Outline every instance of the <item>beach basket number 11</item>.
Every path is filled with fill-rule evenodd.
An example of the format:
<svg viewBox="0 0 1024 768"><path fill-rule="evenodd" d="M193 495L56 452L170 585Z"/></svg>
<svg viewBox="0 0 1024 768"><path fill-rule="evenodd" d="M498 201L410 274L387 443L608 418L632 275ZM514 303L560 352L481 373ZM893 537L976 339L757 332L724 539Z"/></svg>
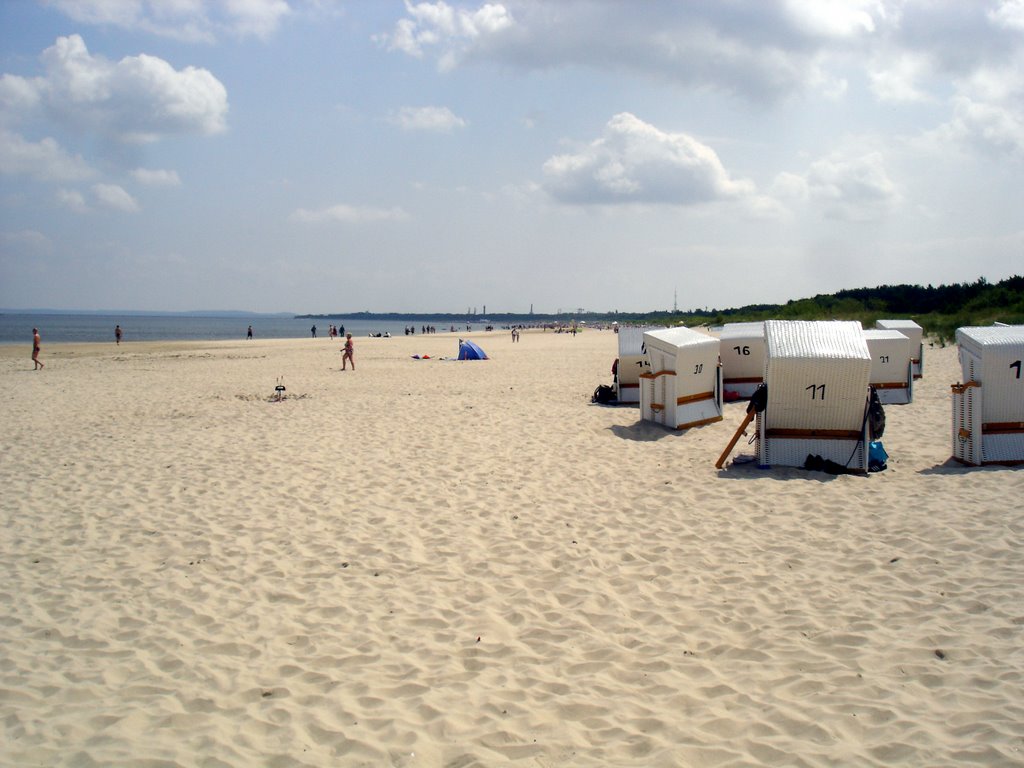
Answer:
<svg viewBox="0 0 1024 768"><path fill-rule="evenodd" d="M805 391L810 391L812 400L819 399L823 401L825 398L825 384L821 384L817 385L813 384L805 388ZM817 396L820 390L820 398Z"/></svg>

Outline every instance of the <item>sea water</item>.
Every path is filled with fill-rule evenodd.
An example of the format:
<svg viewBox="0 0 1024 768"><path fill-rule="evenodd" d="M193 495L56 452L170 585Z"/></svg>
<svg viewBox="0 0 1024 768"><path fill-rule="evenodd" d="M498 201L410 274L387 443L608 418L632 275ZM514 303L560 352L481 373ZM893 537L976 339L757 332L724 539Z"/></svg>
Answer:
<svg viewBox="0 0 1024 768"><path fill-rule="evenodd" d="M38 327L43 343L90 342L114 342L114 326L121 325L124 342L141 341L220 340L245 339L250 324L256 339L311 338L311 326L317 326L317 337L327 337L329 325L342 326L355 337L389 333L393 336L404 335L406 327L414 327L418 335L423 326L433 325L439 333L449 331L453 323L450 317L443 320L426 318L409 321L339 318L303 318L275 315L232 316L80 314L8 313L0 315L0 344L31 344L33 328ZM484 330L484 323L455 322L455 331Z"/></svg>

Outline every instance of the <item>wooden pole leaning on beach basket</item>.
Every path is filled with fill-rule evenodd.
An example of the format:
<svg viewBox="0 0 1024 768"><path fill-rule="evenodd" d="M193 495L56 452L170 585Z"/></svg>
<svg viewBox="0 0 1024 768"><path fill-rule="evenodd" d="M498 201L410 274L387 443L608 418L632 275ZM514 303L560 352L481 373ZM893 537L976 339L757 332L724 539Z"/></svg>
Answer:
<svg viewBox="0 0 1024 768"><path fill-rule="evenodd" d="M762 383L757 388L752 395L747 407L747 413L739 427L734 434L726 448L716 462L715 467L720 470L742 435L756 415L764 410L767 404L767 386Z"/></svg>
<svg viewBox="0 0 1024 768"><path fill-rule="evenodd" d="M716 462L715 467L720 470L742 435L750 423L756 417L756 411L749 409L744 419L736 431L725 449Z"/></svg>

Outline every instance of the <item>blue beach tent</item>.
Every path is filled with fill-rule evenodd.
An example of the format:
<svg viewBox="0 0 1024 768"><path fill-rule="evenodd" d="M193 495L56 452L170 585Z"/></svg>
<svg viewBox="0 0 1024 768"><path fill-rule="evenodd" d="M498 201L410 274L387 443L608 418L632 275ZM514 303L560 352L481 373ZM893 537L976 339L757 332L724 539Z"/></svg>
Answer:
<svg viewBox="0 0 1024 768"><path fill-rule="evenodd" d="M458 358L460 360L484 360L488 359L486 353L477 345L474 342L466 340L460 340Z"/></svg>

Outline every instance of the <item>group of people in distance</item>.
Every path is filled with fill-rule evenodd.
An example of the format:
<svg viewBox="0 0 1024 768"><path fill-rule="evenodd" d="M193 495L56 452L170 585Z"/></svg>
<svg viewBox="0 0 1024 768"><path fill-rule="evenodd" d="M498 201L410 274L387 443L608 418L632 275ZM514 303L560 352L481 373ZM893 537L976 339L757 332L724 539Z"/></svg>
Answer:
<svg viewBox="0 0 1024 768"><path fill-rule="evenodd" d="M347 370L349 364L355 370L354 357L354 345L351 332L345 335L346 340L344 346L341 350L342 354L342 370ZM38 328L34 327L32 331L33 335L33 343L32 358L35 371L46 367L39 359L41 348L41 338ZM123 332L119 324L114 328L115 343L120 346L123 336ZM331 324L330 331L332 339L339 334L338 330ZM249 325L247 331L247 339L253 339L253 327ZM341 333L344 333L344 326L341 326ZM315 325L313 332L315 338Z"/></svg>

